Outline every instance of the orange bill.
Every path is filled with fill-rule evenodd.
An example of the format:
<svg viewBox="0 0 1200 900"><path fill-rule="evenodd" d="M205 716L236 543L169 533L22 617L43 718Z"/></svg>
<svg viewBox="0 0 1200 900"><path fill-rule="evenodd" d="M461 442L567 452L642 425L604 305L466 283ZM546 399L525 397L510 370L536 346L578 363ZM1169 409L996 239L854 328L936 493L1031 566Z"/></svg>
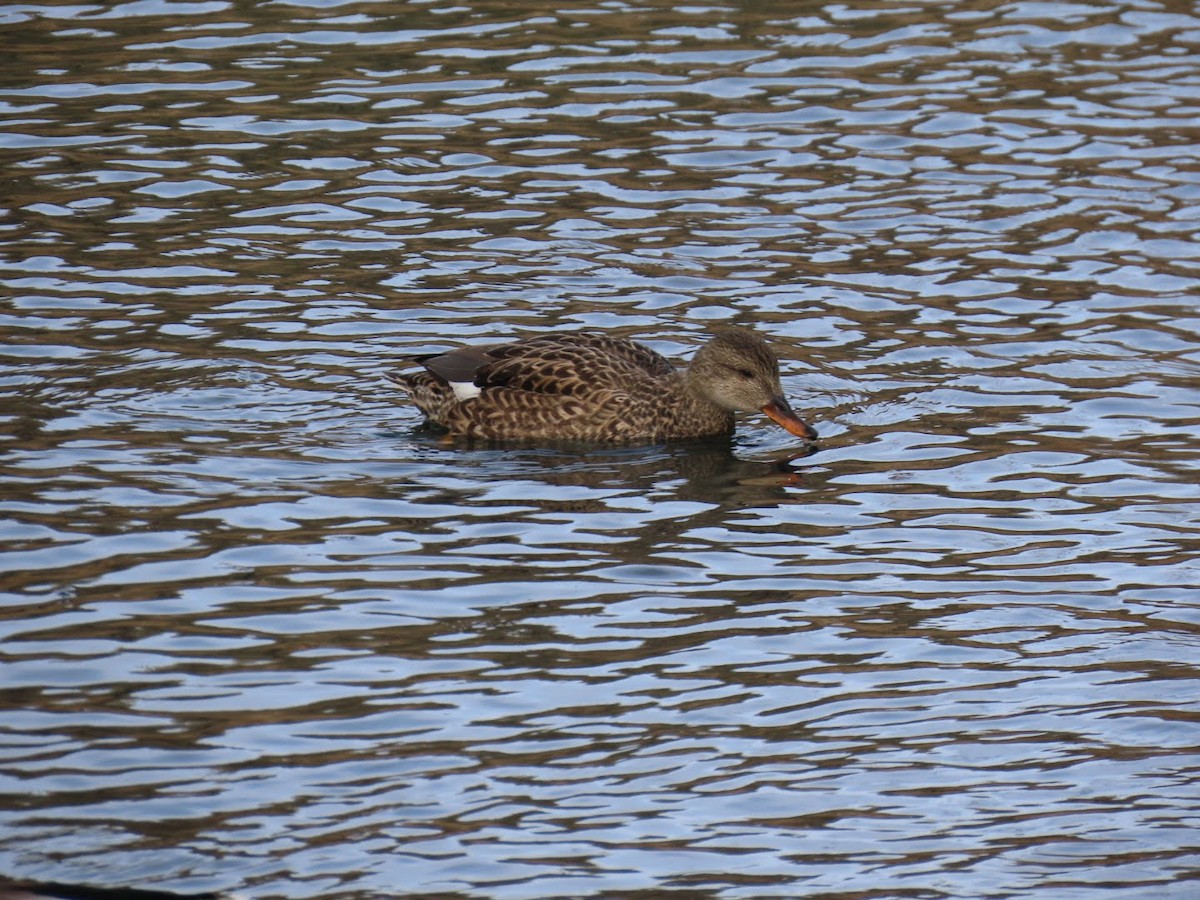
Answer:
<svg viewBox="0 0 1200 900"><path fill-rule="evenodd" d="M763 413L790 433L806 440L816 440L818 436L816 430L797 416L784 398L778 397L761 409Z"/></svg>

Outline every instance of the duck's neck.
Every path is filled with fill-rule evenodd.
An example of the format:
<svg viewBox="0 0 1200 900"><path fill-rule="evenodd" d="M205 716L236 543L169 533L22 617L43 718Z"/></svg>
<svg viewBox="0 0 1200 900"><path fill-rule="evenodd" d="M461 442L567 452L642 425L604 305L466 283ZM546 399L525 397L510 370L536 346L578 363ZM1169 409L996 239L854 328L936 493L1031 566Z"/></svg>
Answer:
<svg viewBox="0 0 1200 900"><path fill-rule="evenodd" d="M689 432L689 436L702 436L722 434L730 432L734 429L734 414L710 400L697 388L691 372L686 371L681 374L679 381L680 395L676 420L679 427Z"/></svg>

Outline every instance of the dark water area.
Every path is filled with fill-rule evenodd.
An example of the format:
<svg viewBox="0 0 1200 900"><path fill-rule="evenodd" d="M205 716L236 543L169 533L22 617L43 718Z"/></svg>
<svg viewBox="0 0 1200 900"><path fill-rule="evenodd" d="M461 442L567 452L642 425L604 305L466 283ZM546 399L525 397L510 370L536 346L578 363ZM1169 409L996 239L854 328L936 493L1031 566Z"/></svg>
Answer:
<svg viewBox="0 0 1200 900"><path fill-rule="evenodd" d="M0 876L272 897L487 897L1156 898L1186 900L1200 892L1200 164L1200 18L1192 4L1157 2L561 2L135 2L0 5L0 424ZM773 342L791 402L823 435L812 456L760 415L743 416L733 439L667 446L464 448L441 443L385 377L406 354L557 330L603 329L685 361L717 324L751 325Z"/></svg>

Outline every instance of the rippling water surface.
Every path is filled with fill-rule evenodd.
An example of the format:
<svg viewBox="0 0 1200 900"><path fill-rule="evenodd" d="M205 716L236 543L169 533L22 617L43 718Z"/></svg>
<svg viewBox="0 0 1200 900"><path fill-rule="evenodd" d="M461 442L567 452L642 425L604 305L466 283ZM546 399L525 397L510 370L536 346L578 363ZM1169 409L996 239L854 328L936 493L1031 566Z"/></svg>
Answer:
<svg viewBox="0 0 1200 900"><path fill-rule="evenodd" d="M14 877L296 898L399 894L517 898L564 896L917 897L1190 898L1199 888L1200 535L1199 19L1189 4L1149 2L702 3L166 2L1 6L2 314L0 873ZM733 441L626 449L456 449L437 442L383 378L403 354L548 330L599 327L685 360L715 323L753 324L780 349L787 391L824 437L813 456L760 416L745 417Z"/></svg>

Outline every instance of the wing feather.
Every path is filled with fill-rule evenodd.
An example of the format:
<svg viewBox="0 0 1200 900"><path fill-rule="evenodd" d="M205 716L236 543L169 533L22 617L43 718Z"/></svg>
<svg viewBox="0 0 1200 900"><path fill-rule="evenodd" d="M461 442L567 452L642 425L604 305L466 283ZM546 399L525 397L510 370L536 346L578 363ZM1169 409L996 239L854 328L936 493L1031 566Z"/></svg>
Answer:
<svg viewBox="0 0 1200 900"><path fill-rule="evenodd" d="M630 341L585 333L573 335L547 336L489 349L488 357L493 360L476 372L476 383L482 387L505 387L533 392L581 397L599 389L632 390L651 389L657 380L673 374L675 369L666 359L649 349Z"/></svg>

